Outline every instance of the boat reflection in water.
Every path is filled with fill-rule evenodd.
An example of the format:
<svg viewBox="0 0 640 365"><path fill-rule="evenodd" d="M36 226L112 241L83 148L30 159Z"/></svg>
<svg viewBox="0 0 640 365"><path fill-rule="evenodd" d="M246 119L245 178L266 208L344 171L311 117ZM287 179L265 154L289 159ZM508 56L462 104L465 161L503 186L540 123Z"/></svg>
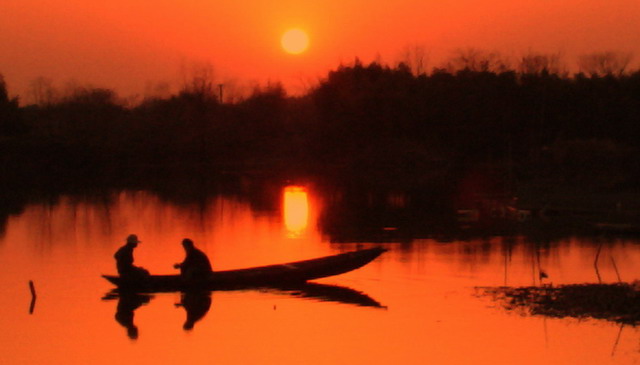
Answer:
<svg viewBox="0 0 640 365"><path fill-rule="evenodd" d="M255 288L258 290L272 294L281 294L304 299L308 299L323 302L333 302L364 307L387 308L366 294L348 287L315 283L304 283L304 284L281 287L273 287ZM136 293L114 289L105 295L102 299L107 300L118 299L115 318L118 323L127 329L127 336L134 340L138 338L138 329L134 322L134 314L135 310L151 301L153 295L145 293ZM187 291L181 293L181 301L174 306L184 308L186 312L186 319L183 325L184 330L189 331L194 328L195 323L203 319L211 308L212 300L212 291Z"/></svg>
<svg viewBox="0 0 640 365"><path fill-rule="evenodd" d="M335 302L365 307L386 308L377 301L366 294L356 290L343 286L331 285L308 282L297 286L281 287L273 290L277 292L307 299L330 302Z"/></svg>

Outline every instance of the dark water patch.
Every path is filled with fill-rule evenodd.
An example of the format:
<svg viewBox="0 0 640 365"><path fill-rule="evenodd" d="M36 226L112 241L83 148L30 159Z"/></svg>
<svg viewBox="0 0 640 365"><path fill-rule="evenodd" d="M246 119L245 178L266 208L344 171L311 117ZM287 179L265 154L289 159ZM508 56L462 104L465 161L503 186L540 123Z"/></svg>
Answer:
<svg viewBox="0 0 640 365"><path fill-rule="evenodd" d="M636 325L640 323L640 293L636 284L618 283L620 284L581 284L554 286L511 287L477 288L482 294L491 296L495 300L499 302L508 310L523 311L532 315L538 315L561 318L570 317L582 319L587 318L601 319L626 324Z"/></svg>

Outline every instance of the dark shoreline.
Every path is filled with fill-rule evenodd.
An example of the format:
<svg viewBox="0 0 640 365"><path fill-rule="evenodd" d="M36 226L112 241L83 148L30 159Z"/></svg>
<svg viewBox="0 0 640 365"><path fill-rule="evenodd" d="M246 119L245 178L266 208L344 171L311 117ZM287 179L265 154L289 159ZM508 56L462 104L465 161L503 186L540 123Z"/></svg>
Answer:
<svg viewBox="0 0 640 365"><path fill-rule="evenodd" d="M373 238L362 231L393 227L377 239L405 240L430 234L423 226L443 227L442 231L461 230L456 214L462 210L477 218L471 229L488 232L518 232L528 225L511 219L517 215L542 226L549 224L556 230L593 230L594 225L610 229L640 225L640 71L570 76L552 72L544 66L524 71L463 68L458 70L435 69L429 74L413 74L405 64L394 67L356 62L336 69L305 95L289 98L279 84L257 89L248 97L233 103L222 103L211 84L200 83L198 88L187 88L165 99L146 99L139 105L126 107L112 90L81 87L64 97L24 107L6 94L6 86L0 78L0 222L32 202L52 202L61 194L108 196L111 190L148 190L172 202L201 202L215 194L232 195L248 200L255 209L275 209L274 188L283 184L311 182L327 197L343 196L329 204L335 217L322 216L321 224L339 240Z"/></svg>

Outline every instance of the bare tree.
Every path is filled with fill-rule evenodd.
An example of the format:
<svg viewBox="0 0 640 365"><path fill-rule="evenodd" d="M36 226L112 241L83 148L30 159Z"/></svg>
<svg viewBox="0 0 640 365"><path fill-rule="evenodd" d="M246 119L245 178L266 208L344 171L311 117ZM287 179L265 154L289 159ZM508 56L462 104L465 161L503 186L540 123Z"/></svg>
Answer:
<svg viewBox="0 0 640 365"><path fill-rule="evenodd" d="M596 52L580 56L578 60L578 64L580 71L592 76L597 76L612 75L619 76L625 73L633 57L631 53L626 53L610 51L604 52Z"/></svg>
<svg viewBox="0 0 640 365"><path fill-rule="evenodd" d="M59 96L58 91L54 88L53 83L51 79L40 76L30 82L27 95L29 95L29 97L34 104L42 106L48 106L54 104L57 100Z"/></svg>
<svg viewBox="0 0 640 365"><path fill-rule="evenodd" d="M426 73L426 69L429 57L429 53L424 45L409 45L404 48L401 53L399 62L408 66L412 73L417 76L421 75Z"/></svg>
<svg viewBox="0 0 640 365"><path fill-rule="evenodd" d="M446 64L445 68L452 72L464 70L468 70L476 72L506 72L509 68L509 63L507 59L501 56L499 52L494 51L490 52L474 48L467 48L454 51L454 55Z"/></svg>
<svg viewBox="0 0 640 365"><path fill-rule="evenodd" d="M184 61L181 66L181 70L183 85L181 91L194 94L206 98L213 98L217 99L216 89L218 84L214 82L214 67L208 62L197 62L193 61L188 64Z"/></svg>
<svg viewBox="0 0 640 365"><path fill-rule="evenodd" d="M561 75L565 73L566 69L564 65L561 61L562 57L560 53L547 54L531 52L521 57L518 67L518 71L522 74L537 75L544 73Z"/></svg>

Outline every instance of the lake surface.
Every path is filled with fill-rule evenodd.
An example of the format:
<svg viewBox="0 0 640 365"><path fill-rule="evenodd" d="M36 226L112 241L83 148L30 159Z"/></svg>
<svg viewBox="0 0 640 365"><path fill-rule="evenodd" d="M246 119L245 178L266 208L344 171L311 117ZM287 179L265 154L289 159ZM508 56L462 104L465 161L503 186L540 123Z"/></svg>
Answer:
<svg viewBox="0 0 640 365"><path fill-rule="evenodd" d="M214 196L195 203L175 203L145 191L122 191L95 198L64 196L46 204L32 204L8 219L0 237L0 281L3 301L0 311L0 362L8 364L168 364L172 363L267 364L627 364L640 362L640 333L636 327L597 319L549 318L504 309L501 304L479 293L478 287L509 285L520 286L539 284L541 269L549 276L542 283L560 284L598 282L632 281L640 277L640 244L631 238L572 237L542 242L520 235L458 239L414 238L396 240L396 225L382 226L374 239L340 243L318 222L332 216L330 199L308 186L281 186L271 190L272 195L263 206L235 196ZM316 281L321 284L300 290L281 291L275 290L214 291L210 296L184 297L178 292L121 298L109 294L113 287L99 275L116 272L113 255L129 233L136 233L142 241L135 252L136 263L155 273L175 273L172 265L184 258L180 241L188 236L211 258L214 270L220 270L286 262L334 254L362 247L384 246L390 250L360 270ZM28 280L33 280L38 297L32 309ZM387 199L391 206L403 205L401 197ZM593 260L602 243L597 273Z"/></svg>

